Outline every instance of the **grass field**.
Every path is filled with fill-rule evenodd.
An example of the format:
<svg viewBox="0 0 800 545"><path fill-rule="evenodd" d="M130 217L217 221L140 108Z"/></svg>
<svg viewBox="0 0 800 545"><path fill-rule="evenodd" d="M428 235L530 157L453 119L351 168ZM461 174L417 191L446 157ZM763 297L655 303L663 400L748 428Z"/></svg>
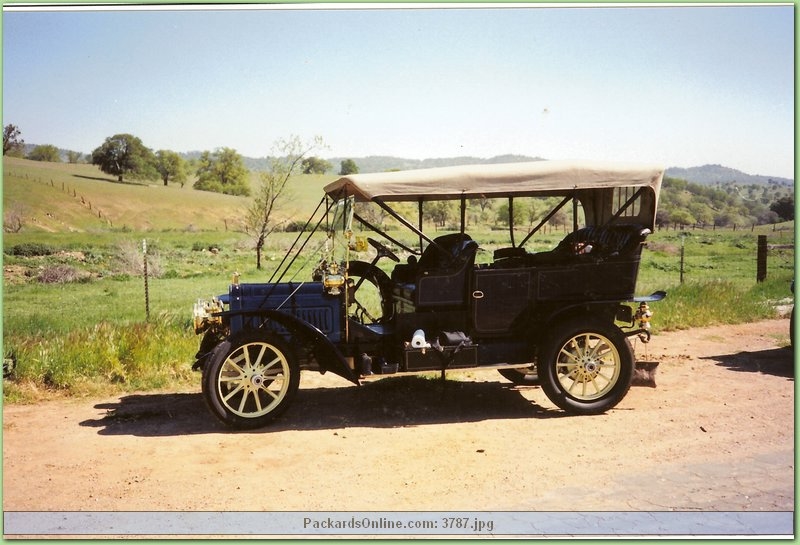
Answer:
<svg viewBox="0 0 800 545"><path fill-rule="evenodd" d="M78 395L158 388L194 387L200 378L190 370L199 339L192 333L191 307L196 298L225 293L232 273L241 272L243 281L265 281L296 234L276 232L265 249L265 270L257 271L251 241L236 224L249 200L158 184L120 184L89 165L48 164L7 158L4 163L4 210L21 210L26 224L19 233L4 233L3 341L5 353L13 352L18 362L12 378L4 380L4 400L27 401L57 392ZM651 236L643 255L637 292L643 295L662 288L670 293L666 300L653 305L655 330L687 328L718 323L734 323L774 316L776 306L792 298L789 287L794 274L793 223L745 230L658 231ZM321 188L330 178L309 175L298 180L288 214L301 219L308 215L322 195ZM758 234L767 234L770 246L767 282L756 283L756 240ZM503 244L507 233L486 226L470 230L491 256L493 245ZM565 234L553 230L535 238L533 249L552 248ZM142 240L148 244L148 287L149 321L146 317L144 278L141 273ZM307 251L308 267L298 278L308 278L317 255ZM683 284L681 280L681 246L684 252ZM63 282L42 283L47 277Z"/></svg>
<svg viewBox="0 0 800 545"><path fill-rule="evenodd" d="M189 186L170 185L166 187L159 181L118 183L115 177L104 174L96 166L84 164L46 163L14 158L4 158L3 185L4 208L19 207L29 219L29 230L62 233L66 232L129 231L179 231L183 232L241 230L241 217L251 201L247 198L194 190ZM291 190L290 204L283 213L289 217L308 215L322 196L321 187L333 178L316 175L302 175ZM251 173L251 184L257 184L257 174Z"/></svg>

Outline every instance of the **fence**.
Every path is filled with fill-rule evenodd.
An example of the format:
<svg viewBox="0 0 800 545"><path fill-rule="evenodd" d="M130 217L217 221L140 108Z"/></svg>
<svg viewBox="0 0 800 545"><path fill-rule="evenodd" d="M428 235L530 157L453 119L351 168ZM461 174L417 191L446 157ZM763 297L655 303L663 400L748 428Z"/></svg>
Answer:
<svg viewBox="0 0 800 545"><path fill-rule="evenodd" d="M659 231L648 237L647 248L642 255L642 265L639 278L648 286L660 286L667 282L671 284L688 282L721 280L747 285L763 282L768 279L792 278L794 274L794 231L785 227L782 231L772 231L772 226L759 226L760 233L755 233L718 229L714 231Z"/></svg>

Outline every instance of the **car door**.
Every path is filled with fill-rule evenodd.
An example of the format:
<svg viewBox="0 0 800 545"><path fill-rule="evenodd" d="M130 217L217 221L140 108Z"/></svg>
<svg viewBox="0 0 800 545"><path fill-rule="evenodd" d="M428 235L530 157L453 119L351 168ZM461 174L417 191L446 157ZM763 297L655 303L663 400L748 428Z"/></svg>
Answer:
<svg viewBox="0 0 800 545"><path fill-rule="evenodd" d="M531 269L479 269L474 271L471 287L471 311L473 327L476 332L483 335L502 334L508 332L514 322L528 307L534 292L532 282Z"/></svg>

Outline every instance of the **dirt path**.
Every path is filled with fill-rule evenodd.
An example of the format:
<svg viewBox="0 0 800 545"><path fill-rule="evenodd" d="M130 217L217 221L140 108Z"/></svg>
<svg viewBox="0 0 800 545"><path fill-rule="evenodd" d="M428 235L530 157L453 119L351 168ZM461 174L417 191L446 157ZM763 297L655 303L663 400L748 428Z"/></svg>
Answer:
<svg viewBox="0 0 800 545"><path fill-rule="evenodd" d="M648 346L648 359L660 361L655 388L634 387L616 409L597 417L569 417L554 409L539 388L517 388L494 372L452 373L444 391L439 382L417 377L386 378L357 389L336 376L304 373L296 402L276 425L256 432L233 433L218 425L204 407L200 392L138 394L109 399L81 399L3 408L3 507L5 511L173 511L269 511L492 510L547 511L793 510L794 448L794 371L792 351L786 347L789 320L772 320L753 324L706 328L660 334Z"/></svg>

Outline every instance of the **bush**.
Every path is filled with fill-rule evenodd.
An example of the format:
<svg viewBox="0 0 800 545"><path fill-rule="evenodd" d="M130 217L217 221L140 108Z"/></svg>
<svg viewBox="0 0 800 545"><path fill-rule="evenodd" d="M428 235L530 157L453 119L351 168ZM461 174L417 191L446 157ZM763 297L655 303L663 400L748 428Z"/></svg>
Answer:
<svg viewBox="0 0 800 545"><path fill-rule="evenodd" d="M24 243L13 246L9 252L10 255L25 257L46 256L51 255L55 253L55 249L48 245L39 243Z"/></svg>
<svg viewBox="0 0 800 545"><path fill-rule="evenodd" d="M301 232L305 226L307 222L300 220L292 221L285 224L283 230L286 232Z"/></svg>
<svg viewBox="0 0 800 545"><path fill-rule="evenodd" d="M192 246L192 251L199 252L207 251L214 252L219 252L223 245L207 243L199 241L195 241Z"/></svg>
<svg viewBox="0 0 800 545"><path fill-rule="evenodd" d="M41 283L47 284L62 283L69 283L79 281L83 281L88 279L88 275L69 265L55 265L46 267L37 275L37 280Z"/></svg>
<svg viewBox="0 0 800 545"><path fill-rule="evenodd" d="M120 275L134 277L143 275L144 269L144 264L142 246L132 241L123 241L118 246L118 251L115 261L116 261L115 274ZM152 246L148 244L148 276L157 278L161 276L163 272L157 250Z"/></svg>

